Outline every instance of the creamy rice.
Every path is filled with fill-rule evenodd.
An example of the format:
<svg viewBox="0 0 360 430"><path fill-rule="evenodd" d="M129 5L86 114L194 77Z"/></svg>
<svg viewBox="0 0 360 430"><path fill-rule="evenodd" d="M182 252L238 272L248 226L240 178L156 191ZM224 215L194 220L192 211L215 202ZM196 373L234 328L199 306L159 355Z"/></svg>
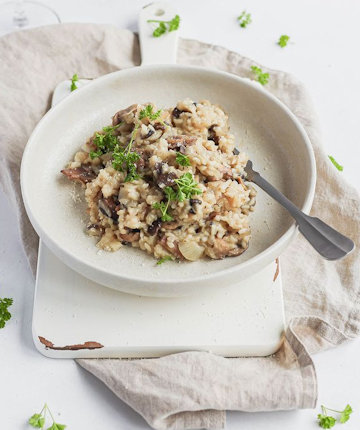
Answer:
<svg viewBox="0 0 360 430"><path fill-rule="evenodd" d="M250 237L249 214L255 206L255 191L245 180L244 168L248 159L246 155L235 148L233 135L229 133L228 117L221 108L205 100L197 103L187 99L177 103L176 107L157 111L153 104L135 105L116 113L113 118L113 127L96 133L86 143L62 173L83 185L89 214L88 234L98 237L97 247L107 251L116 251L125 246L132 246L143 250L159 259L169 256L174 259L195 261L206 256L215 259L239 255L248 248ZM111 143L116 143L116 149L126 154L136 152L135 177L129 178L129 169L126 164L113 166L115 156L113 152L99 148L99 143L105 134L110 134ZM191 192L181 199L182 181L191 179ZM173 199L168 198L166 192L171 193ZM150 116L144 116L145 111L150 112ZM166 213L159 208L167 207Z"/></svg>

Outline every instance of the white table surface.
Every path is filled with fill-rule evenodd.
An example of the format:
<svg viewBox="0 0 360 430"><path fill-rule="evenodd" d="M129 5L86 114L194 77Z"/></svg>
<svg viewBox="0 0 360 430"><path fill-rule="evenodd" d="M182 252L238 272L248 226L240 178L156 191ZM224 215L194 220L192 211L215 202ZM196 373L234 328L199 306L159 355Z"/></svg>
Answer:
<svg viewBox="0 0 360 430"><path fill-rule="evenodd" d="M360 78L360 59L358 45L360 38L360 3L353 0L304 0L300 1L276 0L255 0L240 2L236 0L181 0L176 3L182 19L181 32L183 36L225 46L271 67L291 72L305 82L313 97L323 127L323 141L328 153L333 155L344 167L342 175L359 188L360 146L358 128L360 111L358 102ZM13 222L13 215L4 196L0 192L0 297L14 297L14 304L11 309L13 317L5 329L0 331L0 399L1 429L10 430L27 429L26 419L40 409L46 400L60 421L67 424L69 429L85 430L116 429L145 429L149 428L143 419L119 400L100 382L76 365L73 360L55 360L44 358L34 348L31 336L31 315L34 283L19 242L17 229ZM360 368L359 363L360 341L356 340L333 350L314 356L319 381L319 402L335 408L342 408L349 402L356 410L344 430L360 429ZM150 0L76 0L44 0L58 12L63 22L89 22L110 23L136 31L137 11ZM317 410L246 414L237 412L228 413L228 429L274 429L285 428L293 430L317 428L316 419ZM245 8L252 13L253 23L245 30L238 27L235 18ZM281 50L275 43L281 34L289 34L293 43Z"/></svg>

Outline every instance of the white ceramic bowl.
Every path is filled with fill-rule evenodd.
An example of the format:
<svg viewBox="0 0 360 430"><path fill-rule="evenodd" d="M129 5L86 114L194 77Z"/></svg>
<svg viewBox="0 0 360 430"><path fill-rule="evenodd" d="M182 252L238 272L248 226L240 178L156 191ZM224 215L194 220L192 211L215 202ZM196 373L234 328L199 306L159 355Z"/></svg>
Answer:
<svg viewBox="0 0 360 430"><path fill-rule="evenodd" d="M95 239L87 236L84 230L86 223L86 213L82 204L76 203L72 197L74 185L61 175L60 171L93 132L110 123L112 115L118 110L134 103L154 102L159 107L175 106L177 101L189 97L195 100L207 99L222 106L229 115L231 130L235 135L238 147L249 155L256 169L305 212L309 212L313 200L316 177L315 161L311 145L303 127L287 107L256 83L227 73L201 68L172 65L166 66L152 65L123 70L102 77L73 93L47 113L39 123L30 138L25 150L21 168L21 186L26 209L33 226L46 245L66 264L83 275L101 284L126 292L143 295L162 296L179 296L236 282L261 269L281 254L295 236L297 230L294 222L282 207L260 190L257 196L257 205L251 217L252 237L249 248L243 255L218 261L209 260L190 263L168 262L158 267L154 258L139 250L126 247L115 253L100 252L95 246Z"/></svg>

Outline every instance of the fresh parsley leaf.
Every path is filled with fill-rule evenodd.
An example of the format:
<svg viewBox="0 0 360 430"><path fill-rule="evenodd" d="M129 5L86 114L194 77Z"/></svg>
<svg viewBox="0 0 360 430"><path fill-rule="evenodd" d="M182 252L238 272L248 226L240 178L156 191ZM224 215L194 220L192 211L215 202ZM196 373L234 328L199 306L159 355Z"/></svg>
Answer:
<svg viewBox="0 0 360 430"><path fill-rule="evenodd" d="M127 170L127 175L124 182L130 182L140 177L136 171L137 167L136 166L136 162L140 159L140 155L136 152L128 152L127 149L124 150L118 146L115 149L112 156L113 158L112 165L116 170L123 171Z"/></svg>
<svg viewBox="0 0 360 430"><path fill-rule="evenodd" d="M193 195L200 194L203 192L196 186L198 185L194 179L192 174L189 172L183 174L180 178L174 180L177 185L178 190L177 193L177 200L181 202L185 200L186 199L190 199Z"/></svg>
<svg viewBox="0 0 360 430"><path fill-rule="evenodd" d="M153 208L161 211L161 220L164 222L172 221L173 219L173 217L169 214L168 213L169 200L165 201L167 202L157 202L153 204Z"/></svg>
<svg viewBox="0 0 360 430"><path fill-rule="evenodd" d="M71 86L70 88L71 92L77 89L78 87L77 88L76 82L78 82L78 75L76 74L74 74L71 79Z"/></svg>
<svg viewBox="0 0 360 430"><path fill-rule="evenodd" d="M341 411L340 415L340 419L339 419L341 423L344 423L348 421L350 417L350 415L353 411L350 405L348 404L343 411Z"/></svg>
<svg viewBox="0 0 360 430"><path fill-rule="evenodd" d="M160 265L167 261L173 261L173 258L170 256L165 256L161 258L157 261L157 263L155 264Z"/></svg>
<svg viewBox="0 0 360 430"><path fill-rule="evenodd" d="M11 316L11 314L8 310L8 309L13 303L13 299L11 298L2 298L4 299L0 299L0 328L4 328L6 324L7 321L10 320Z"/></svg>
<svg viewBox="0 0 360 430"><path fill-rule="evenodd" d="M262 85L266 85L268 83L269 79L269 74L267 73L263 73L262 69L256 66L251 66L251 69L256 76L257 77L257 81Z"/></svg>
<svg viewBox="0 0 360 430"><path fill-rule="evenodd" d="M251 15L251 14L246 12L244 9L240 15L237 19L239 23L240 27L245 28L252 22Z"/></svg>
<svg viewBox="0 0 360 430"><path fill-rule="evenodd" d="M166 33L167 29L166 24L164 22L160 22L157 28L155 30L154 28L153 35L155 37L159 37L164 34Z"/></svg>
<svg viewBox="0 0 360 430"><path fill-rule="evenodd" d="M111 126L103 127L102 133L96 132L93 139L93 143L96 147L96 151L91 151L89 155L91 159L96 158L106 153L114 151L115 148L118 144L118 140L116 135L115 137L114 131L123 123L119 123L119 124L115 126Z"/></svg>
<svg viewBox="0 0 360 430"><path fill-rule="evenodd" d="M45 418L41 415L43 414L34 414L28 421L29 424L34 428L43 428L43 427L45 423Z"/></svg>
<svg viewBox="0 0 360 430"><path fill-rule="evenodd" d="M158 20L149 20L146 22L151 23L157 23L158 27L155 28L153 32L153 36L155 37L159 37L168 32L176 31L179 28L180 24L180 19L179 15L175 15L172 19L168 21Z"/></svg>
<svg viewBox="0 0 360 430"><path fill-rule="evenodd" d="M66 427L67 426L62 424L56 423L54 422L51 427L50 427L46 430L64 430Z"/></svg>
<svg viewBox="0 0 360 430"><path fill-rule="evenodd" d="M329 411L337 413L339 415L338 419L340 423L344 423L348 421L350 417L350 415L353 411L350 405L348 404L347 404L343 411L340 411L328 408L323 405L321 405L322 414L318 414L318 418L319 426L326 429L333 427L336 423L336 418L328 414Z"/></svg>
<svg viewBox="0 0 360 430"><path fill-rule="evenodd" d="M318 417L319 425L321 428L328 429L334 426L336 422L335 418L333 418L333 417L321 414L318 414Z"/></svg>
<svg viewBox="0 0 360 430"><path fill-rule="evenodd" d="M162 110L161 109L156 112L153 112L153 106L151 105L147 105L144 109L140 111L139 115L139 119L141 120L147 118L150 120L155 120L159 118L161 114Z"/></svg>
<svg viewBox="0 0 360 430"><path fill-rule="evenodd" d="M45 424L46 418L46 414L48 411L52 420L53 421L51 426L46 429L49 430L64 430L67 426L63 424L56 423L52 414L46 403L45 403L40 413L36 414L33 415L28 421L29 424L34 428L38 428L43 429Z"/></svg>
<svg viewBox="0 0 360 430"><path fill-rule="evenodd" d="M334 158L334 157L330 155L328 156L330 160L337 169L337 170L342 171L343 171L343 166L338 163Z"/></svg>
<svg viewBox="0 0 360 430"><path fill-rule="evenodd" d="M278 41L278 45L283 48L284 47L286 46L290 38L288 35L281 35Z"/></svg>
<svg viewBox="0 0 360 430"><path fill-rule="evenodd" d="M172 187L168 186L164 188L164 192L166 196L169 201L175 201L177 197L176 193L173 189Z"/></svg>
<svg viewBox="0 0 360 430"><path fill-rule="evenodd" d="M190 166L191 164L189 159L188 156L185 155L179 152L177 152L176 157L176 161L179 165L184 166Z"/></svg>

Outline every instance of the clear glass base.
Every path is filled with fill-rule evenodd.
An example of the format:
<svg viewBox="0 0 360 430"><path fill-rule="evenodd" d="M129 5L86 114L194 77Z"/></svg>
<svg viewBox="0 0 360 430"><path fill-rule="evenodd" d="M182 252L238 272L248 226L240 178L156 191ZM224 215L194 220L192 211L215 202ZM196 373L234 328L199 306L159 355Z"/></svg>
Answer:
<svg viewBox="0 0 360 430"><path fill-rule="evenodd" d="M35 1L18 1L14 0L3 3L0 3L0 36L17 30L47 25L60 23L61 21L59 17L55 11L42 3Z"/></svg>

